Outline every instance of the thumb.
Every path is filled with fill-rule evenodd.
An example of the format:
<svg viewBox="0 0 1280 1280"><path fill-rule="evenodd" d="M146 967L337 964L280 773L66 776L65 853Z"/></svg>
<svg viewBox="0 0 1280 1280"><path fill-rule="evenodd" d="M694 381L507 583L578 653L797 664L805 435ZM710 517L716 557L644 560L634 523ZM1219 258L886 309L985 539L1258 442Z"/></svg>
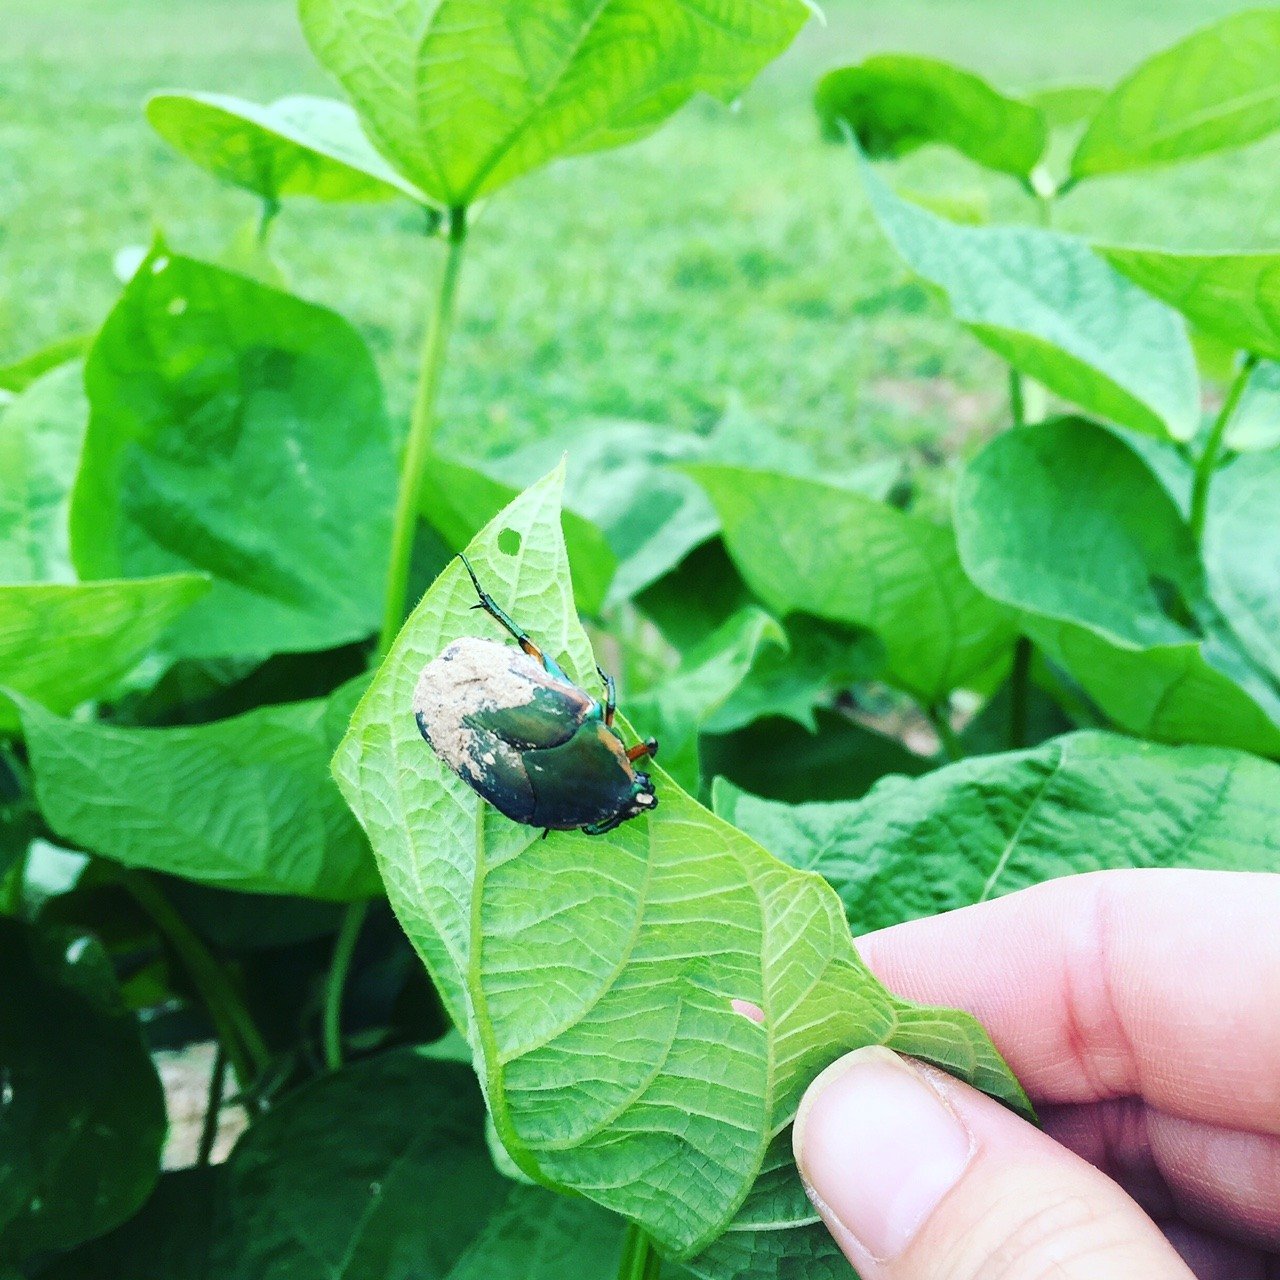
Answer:
<svg viewBox="0 0 1280 1280"><path fill-rule="evenodd" d="M824 1071L806 1092L794 1128L795 1155L805 1186L836 1242L864 1280L1038 1280L1049 1275L1065 1280L1191 1280L1192 1274L1154 1225L1114 1182L1023 1120L970 1087L876 1046L852 1052Z"/></svg>

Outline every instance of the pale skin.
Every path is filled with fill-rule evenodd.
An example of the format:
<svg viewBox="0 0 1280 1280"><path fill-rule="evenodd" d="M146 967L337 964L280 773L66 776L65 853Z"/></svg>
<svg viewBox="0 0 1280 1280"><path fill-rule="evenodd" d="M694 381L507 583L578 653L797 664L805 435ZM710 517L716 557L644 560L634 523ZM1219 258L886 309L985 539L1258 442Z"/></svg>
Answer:
<svg viewBox="0 0 1280 1280"><path fill-rule="evenodd" d="M848 1056L811 1086L797 1124L797 1160L833 1236L864 1280L1267 1280L1280 1280L1280 875L1156 870L1099 873L1060 880L972 908L887 929L859 939L860 953L889 989L916 1001L968 1009L983 1023L1028 1091L1044 1123L1041 1132L967 1086L874 1049Z"/></svg>

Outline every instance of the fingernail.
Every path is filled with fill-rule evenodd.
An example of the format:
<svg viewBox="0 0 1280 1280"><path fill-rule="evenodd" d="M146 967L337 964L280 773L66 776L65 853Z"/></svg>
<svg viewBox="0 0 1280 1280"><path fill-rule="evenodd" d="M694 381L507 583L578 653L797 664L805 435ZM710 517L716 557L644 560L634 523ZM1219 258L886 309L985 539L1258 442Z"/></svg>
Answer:
<svg viewBox="0 0 1280 1280"><path fill-rule="evenodd" d="M891 1051L873 1045L850 1053L823 1072L806 1093L794 1126L794 1154L807 1191L833 1234L845 1234L875 1261L891 1261L905 1250L944 1196L959 1180L974 1153L973 1138L927 1078Z"/></svg>

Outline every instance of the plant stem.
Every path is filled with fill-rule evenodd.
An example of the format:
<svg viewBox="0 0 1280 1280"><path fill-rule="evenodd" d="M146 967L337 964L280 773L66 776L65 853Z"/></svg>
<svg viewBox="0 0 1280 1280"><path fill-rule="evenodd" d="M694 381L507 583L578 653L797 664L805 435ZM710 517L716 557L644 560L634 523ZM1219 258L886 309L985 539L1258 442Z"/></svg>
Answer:
<svg viewBox="0 0 1280 1280"><path fill-rule="evenodd" d="M210 1162L217 1135L225 1085L228 1056L224 1045L219 1041L217 1045L210 1078L209 1088L197 1155L197 1167L206 1167Z"/></svg>
<svg viewBox="0 0 1280 1280"><path fill-rule="evenodd" d="M1203 536L1210 484L1221 454L1227 429L1259 358L1255 353L1249 353L1242 362L1224 403L1212 427L1203 452L1195 466L1189 521L1194 540L1198 546Z"/></svg>
<svg viewBox="0 0 1280 1280"><path fill-rule="evenodd" d="M1017 368L1009 367L1009 390L1010 408L1013 425L1017 428L1024 427L1026 418L1023 376Z"/></svg>
<svg viewBox="0 0 1280 1280"><path fill-rule="evenodd" d="M467 209L461 207L448 212L448 249L423 347L420 374L401 471L393 528L383 623L377 651L378 660L385 657L404 619L409 574L425 464L430 452L434 415L448 341L454 317L457 289L467 231Z"/></svg>
<svg viewBox="0 0 1280 1280"><path fill-rule="evenodd" d="M246 1090L269 1065L270 1054L251 1016L218 961L168 901L155 883L143 873L127 869L121 873L121 882L153 922L174 950L204 1003L242 1088Z"/></svg>
<svg viewBox="0 0 1280 1280"><path fill-rule="evenodd" d="M1028 716L1028 705L1031 661L1033 649L1030 639L1020 635L1015 644L1013 663L1010 679L1010 696L1008 742L1010 749L1018 749L1027 746Z"/></svg>
<svg viewBox="0 0 1280 1280"><path fill-rule="evenodd" d="M618 1273L618 1280L658 1280L661 1270L661 1259L653 1248L652 1243L646 1232L635 1223L629 1223L626 1231Z"/></svg>
<svg viewBox="0 0 1280 1280"><path fill-rule="evenodd" d="M268 244L274 221L281 208L280 202L274 198L264 197L262 201L257 231L257 244L260 249L265 250Z"/></svg>
<svg viewBox="0 0 1280 1280"><path fill-rule="evenodd" d="M324 1057L326 1066L331 1072L342 1067L341 1008L343 993L357 941L369 907L368 900L348 904L337 938L327 980L323 1024Z"/></svg>
<svg viewBox="0 0 1280 1280"><path fill-rule="evenodd" d="M965 754L959 739L950 723L948 705L945 702L931 705L927 710L927 715L937 733L944 752L949 762L955 762L963 759Z"/></svg>

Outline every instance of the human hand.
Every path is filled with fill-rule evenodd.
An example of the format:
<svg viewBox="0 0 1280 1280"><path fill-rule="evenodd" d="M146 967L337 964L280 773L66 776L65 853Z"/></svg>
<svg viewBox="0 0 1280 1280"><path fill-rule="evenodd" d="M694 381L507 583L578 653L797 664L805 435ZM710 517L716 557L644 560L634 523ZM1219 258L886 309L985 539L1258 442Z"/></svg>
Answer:
<svg viewBox="0 0 1280 1280"><path fill-rule="evenodd" d="M872 1047L848 1055L822 1073L806 1093L794 1131L800 1173L834 1237L864 1280L1225 1280L1280 1280L1280 875L1151 870L1098 873L1058 880L986 904L886 929L859 939L861 955L891 990L913 1000L968 1009L983 1023L1038 1107L1044 1133L959 1081Z"/></svg>

